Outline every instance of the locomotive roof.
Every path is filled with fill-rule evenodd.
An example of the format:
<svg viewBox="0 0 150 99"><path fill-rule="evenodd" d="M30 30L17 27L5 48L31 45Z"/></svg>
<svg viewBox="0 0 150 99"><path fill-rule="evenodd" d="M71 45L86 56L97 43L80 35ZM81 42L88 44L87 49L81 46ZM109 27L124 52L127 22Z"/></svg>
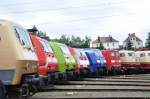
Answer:
<svg viewBox="0 0 150 99"><path fill-rule="evenodd" d="M3 23L8 24L10 24L11 25L20 27L26 30L25 28L20 25L8 20L0 19L0 24L5 24Z"/></svg>

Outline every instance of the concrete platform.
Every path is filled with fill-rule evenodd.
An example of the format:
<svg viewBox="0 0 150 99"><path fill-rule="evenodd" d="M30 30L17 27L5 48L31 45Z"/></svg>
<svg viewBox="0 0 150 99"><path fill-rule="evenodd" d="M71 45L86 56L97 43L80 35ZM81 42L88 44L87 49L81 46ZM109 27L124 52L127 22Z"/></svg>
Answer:
<svg viewBox="0 0 150 99"><path fill-rule="evenodd" d="M101 92L93 91L92 92L86 91L82 92L74 91L66 91L60 92L56 91L54 92L46 92L38 93L35 95L29 98L30 99L62 99L66 98L83 99L98 98L102 98L104 99L109 98L113 99L112 98L116 99L117 98L121 99L119 98L127 98L125 99L129 98L128 99L134 98L132 99L138 98L145 99L143 98L147 99L145 98L150 98L150 92L144 92L136 91L138 92L133 91L135 92L131 91L114 91L116 92L108 91Z"/></svg>
<svg viewBox="0 0 150 99"><path fill-rule="evenodd" d="M150 74L136 74L132 75L125 75L128 77L144 77L142 76L146 77L150 77Z"/></svg>
<svg viewBox="0 0 150 99"><path fill-rule="evenodd" d="M122 91L120 90L125 91L150 91L150 86L122 86L116 85L112 86L106 85L100 85L102 86L97 85L93 86L94 85L55 85L53 89L50 88L52 87L48 88L47 86L44 90L47 91L51 90L53 91L57 91L55 90L60 91L71 90L72 91L76 90L81 91L88 91L86 90L91 91L97 91L95 90L100 91L104 91L108 90L106 91L111 90L118 90Z"/></svg>
<svg viewBox="0 0 150 99"><path fill-rule="evenodd" d="M150 86L150 83L138 82L107 82L109 81L106 82L102 81L104 82L97 81L93 82L95 81L69 81L67 82L59 82L59 86L60 84L63 85L111 85L109 86L116 85L121 85L119 86L123 85L124 87L124 85L133 86Z"/></svg>
<svg viewBox="0 0 150 99"><path fill-rule="evenodd" d="M150 80L150 77L110 77L110 79L132 79L145 80Z"/></svg>
<svg viewBox="0 0 150 99"><path fill-rule="evenodd" d="M117 79L113 78L115 79L105 78L86 78L84 80L88 81L92 81L96 82L94 81L107 82L139 82L150 83L150 80L146 80L136 79Z"/></svg>
<svg viewBox="0 0 150 99"><path fill-rule="evenodd" d="M48 87L44 88L43 92L39 92L37 93L33 96L28 99L62 99L66 98L70 99L72 98L77 99L89 99L94 98L113 99L119 98L128 99L144 99L150 98L150 74L141 74L139 75L131 75L121 76L111 76L103 78L86 78L81 81L67 81L56 83L58 84L53 86L55 87Z"/></svg>

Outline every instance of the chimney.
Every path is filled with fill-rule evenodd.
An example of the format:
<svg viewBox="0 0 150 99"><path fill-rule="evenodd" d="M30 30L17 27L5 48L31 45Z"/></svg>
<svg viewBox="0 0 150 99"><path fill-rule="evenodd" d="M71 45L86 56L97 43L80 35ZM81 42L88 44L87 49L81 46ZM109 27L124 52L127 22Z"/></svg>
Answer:
<svg viewBox="0 0 150 99"><path fill-rule="evenodd" d="M131 34L129 32L128 36L130 37Z"/></svg>
<svg viewBox="0 0 150 99"><path fill-rule="evenodd" d="M113 36L109 35L109 39L112 43L112 37Z"/></svg>
<svg viewBox="0 0 150 99"><path fill-rule="evenodd" d="M112 35L110 38L111 43L113 40Z"/></svg>

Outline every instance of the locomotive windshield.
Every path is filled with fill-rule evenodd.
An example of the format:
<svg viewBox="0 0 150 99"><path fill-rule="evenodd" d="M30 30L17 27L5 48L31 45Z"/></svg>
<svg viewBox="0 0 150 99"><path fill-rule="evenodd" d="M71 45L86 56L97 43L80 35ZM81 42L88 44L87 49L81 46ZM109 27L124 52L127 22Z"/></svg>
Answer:
<svg viewBox="0 0 150 99"><path fill-rule="evenodd" d="M60 45L60 47L64 54L71 54L67 47L68 46L62 45Z"/></svg>
<svg viewBox="0 0 150 99"><path fill-rule="evenodd" d="M40 43L41 42L45 52L52 53L53 53L52 49L46 40L40 39Z"/></svg>
<svg viewBox="0 0 150 99"><path fill-rule="evenodd" d="M45 43L49 51L49 52L53 53L53 51L50 44L46 41L45 42Z"/></svg>
<svg viewBox="0 0 150 99"><path fill-rule="evenodd" d="M19 40L21 44L22 45L27 48L32 48L30 49L34 50L33 47L33 45L32 45L30 37L27 31L22 28L18 27L15 26L14 29L16 33L17 37Z"/></svg>
<svg viewBox="0 0 150 99"><path fill-rule="evenodd" d="M135 56L135 54L133 53L128 53L128 56Z"/></svg>
<svg viewBox="0 0 150 99"><path fill-rule="evenodd" d="M78 55L82 56L86 56L85 52L82 50L78 50L77 53Z"/></svg>
<svg viewBox="0 0 150 99"><path fill-rule="evenodd" d="M120 57L125 57L125 53L120 53Z"/></svg>
<svg viewBox="0 0 150 99"><path fill-rule="evenodd" d="M141 57L145 57L146 56L145 53L141 53L140 56Z"/></svg>
<svg viewBox="0 0 150 99"><path fill-rule="evenodd" d="M101 52L102 51L96 50L94 52L97 58L104 58Z"/></svg>
<svg viewBox="0 0 150 99"><path fill-rule="evenodd" d="M117 52L111 52L111 56L119 56L119 53Z"/></svg>

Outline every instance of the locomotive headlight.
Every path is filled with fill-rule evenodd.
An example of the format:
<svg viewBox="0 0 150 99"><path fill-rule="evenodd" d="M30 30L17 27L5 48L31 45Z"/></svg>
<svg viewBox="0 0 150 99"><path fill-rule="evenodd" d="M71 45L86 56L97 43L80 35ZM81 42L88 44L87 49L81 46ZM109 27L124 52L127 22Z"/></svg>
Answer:
<svg viewBox="0 0 150 99"><path fill-rule="evenodd" d="M111 60L111 63L115 63L115 60Z"/></svg>
<svg viewBox="0 0 150 99"><path fill-rule="evenodd" d="M72 59L72 62L75 63L75 61L76 60Z"/></svg>
<svg viewBox="0 0 150 99"><path fill-rule="evenodd" d="M98 63L100 63L100 60L97 60Z"/></svg>
<svg viewBox="0 0 150 99"><path fill-rule="evenodd" d="M106 60L103 60L104 63L106 63Z"/></svg>
<svg viewBox="0 0 150 99"><path fill-rule="evenodd" d="M68 58L65 59L66 63L70 62Z"/></svg>
<svg viewBox="0 0 150 99"><path fill-rule="evenodd" d="M36 71L39 67L38 63L36 66L35 64L35 69Z"/></svg>
<svg viewBox="0 0 150 99"><path fill-rule="evenodd" d="M26 70L29 70L29 66L30 67L28 62L27 64L26 62Z"/></svg>
<svg viewBox="0 0 150 99"><path fill-rule="evenodd" d="M57 63L57 59L55 58L53 58L53 60L56 64Z"/></svg>

